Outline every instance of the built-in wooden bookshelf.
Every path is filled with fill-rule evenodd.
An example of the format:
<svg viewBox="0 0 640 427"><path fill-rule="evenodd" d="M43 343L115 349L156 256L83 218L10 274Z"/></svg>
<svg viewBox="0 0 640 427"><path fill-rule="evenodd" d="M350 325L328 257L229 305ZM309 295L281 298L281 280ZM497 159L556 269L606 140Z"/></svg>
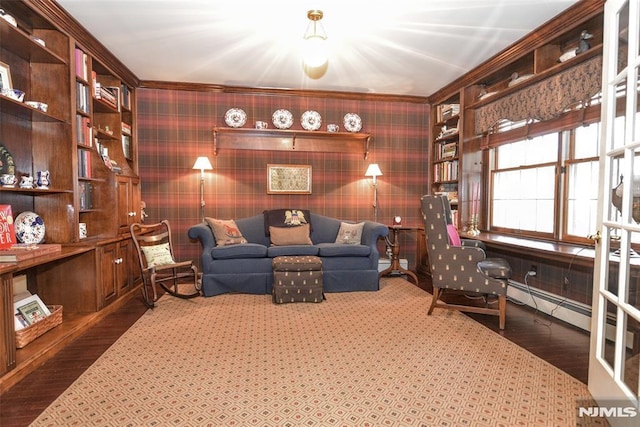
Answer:
<svg viewBox="0 0 640 427"><path fill-rule="evenodd" d="M431 147L431 191L435 194L447 194L451 204L454 224L458 225L458 198L459 176L461 171L460 142L459 124L461 123L460 106L460 98L455 96L432 108Z"/></svg>
<svg viewBox="0 0 640 427"><path fill-rule="evenodd" d="M45 223L45 243L60 243L63 249L59 254L40 257L24 262L0 264L2 287L0 300L0 393L14 383L106 312L105 308L133 292L138 274L127 225L139 220L140 203L136 140L135 89L138 79L52 0L32 0L16 1L0 0L0 8L16 20L16 24L0 18L0 62L9 67L13 87L25 91L24 101L37 101L47 104L46 112L0 94L0 144L18 179L26 175L35 177L38 171L50 171L50 189L0 187L0 204L10 204L15 215L28 210L38 213ZM63 322L54 332L46 333L20 350L15 349L13 319L13 276L26 275L29 292L38 294L47 305L63 305ZM86 238L79 228L87 229Z"/></svg>

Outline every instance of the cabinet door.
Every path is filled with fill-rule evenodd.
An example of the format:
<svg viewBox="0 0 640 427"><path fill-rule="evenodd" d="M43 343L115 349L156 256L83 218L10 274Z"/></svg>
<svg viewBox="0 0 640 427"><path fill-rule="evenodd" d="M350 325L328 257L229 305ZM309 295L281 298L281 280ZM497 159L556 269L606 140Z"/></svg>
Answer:
<svg viewBox="0 0 640 427"><path fill-rule="evenodd" d="M117 178L117 188L118 204L117 208L118 216L118 225L120 234L125 234L129 233L129 226L139 220L140 206L139 179L129 177L121 176Z"/></svg>
<svg viewBox="0 0 640 427"><path fill-rule="evenodd" d="M102 291L103 306L105 306L114 300L117 296L116 274L118 262L118 246L115 244L108 244L110 245L103 246L100 251L100 283Z"/></svg>
<svg viewBox="0 0 640 427"><path fill-rule="evenodd" d="M130 289L133 282L133 278L131 274L131 267L132 253L134 250L132 241L129 239L121 241L118 245L118 250L117 257L115 262L117 287L118 287L118 295L123 295Z"/></svg>

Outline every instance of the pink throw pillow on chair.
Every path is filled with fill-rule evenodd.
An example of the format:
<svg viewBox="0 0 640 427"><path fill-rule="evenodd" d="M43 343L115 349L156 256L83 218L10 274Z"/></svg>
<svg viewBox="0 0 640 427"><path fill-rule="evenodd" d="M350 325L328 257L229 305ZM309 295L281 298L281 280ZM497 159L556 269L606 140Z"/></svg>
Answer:
<svg viewBox="0 0 640 427"><path fill-rule="evenodd" d="M461 240L458 232L456 228L453 224L449 224L447 225L447 229L449 240L449 244L452 246L462 246Z"/></svg>

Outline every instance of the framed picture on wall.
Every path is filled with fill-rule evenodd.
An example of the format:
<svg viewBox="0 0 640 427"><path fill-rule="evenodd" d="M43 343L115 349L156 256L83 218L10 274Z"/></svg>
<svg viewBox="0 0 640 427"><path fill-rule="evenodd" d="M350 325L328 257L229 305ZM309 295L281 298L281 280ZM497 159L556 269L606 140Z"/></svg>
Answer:
<svg viewBox="0 0 640 427"><path fill-rule="evenodd" d="M13 88L10 71L9 65L3 62L0 62L0 92L4 89L11 89Z"/></svg>
<svg viewBox="0 0 640 427"><path fill-rule="evenodd" d="M295 165L267 164L267 194L312 194L312 169L310 165Z"/></svg>

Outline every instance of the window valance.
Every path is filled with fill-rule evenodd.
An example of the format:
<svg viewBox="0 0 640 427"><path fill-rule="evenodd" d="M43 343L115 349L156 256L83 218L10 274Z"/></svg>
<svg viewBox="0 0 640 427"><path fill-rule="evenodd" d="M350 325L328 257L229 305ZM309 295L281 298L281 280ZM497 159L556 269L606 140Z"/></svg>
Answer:
<svg viewBox="0 0 640 427"><path fill-rule="evenodd" d="M525 120L536 120L543 121L555 118L564 112L570 105L582 102L588 103L591 98L601 91L602 57L597 56L539 82L529 85L518 91L498 99L486 105L477 108L475 112L475 135L483 135L490 131L492 127L502 120L508 120L514 122Z"/></svg>

